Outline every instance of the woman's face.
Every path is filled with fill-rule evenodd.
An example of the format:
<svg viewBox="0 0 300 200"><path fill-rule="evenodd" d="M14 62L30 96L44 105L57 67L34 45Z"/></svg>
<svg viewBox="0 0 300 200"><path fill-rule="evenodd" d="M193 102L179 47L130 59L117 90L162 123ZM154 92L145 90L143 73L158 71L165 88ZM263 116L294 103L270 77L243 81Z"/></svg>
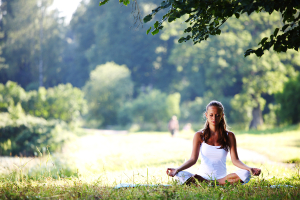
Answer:
<svg viewBox="0 0 300 200"><path fill-rule="evenodd" d="M220 122L224 115L225 114L223 114L221 109L215 106L210 106L209 108L208 106L207 112L205 114L207 119L210 126L217 126Z"/></svg>

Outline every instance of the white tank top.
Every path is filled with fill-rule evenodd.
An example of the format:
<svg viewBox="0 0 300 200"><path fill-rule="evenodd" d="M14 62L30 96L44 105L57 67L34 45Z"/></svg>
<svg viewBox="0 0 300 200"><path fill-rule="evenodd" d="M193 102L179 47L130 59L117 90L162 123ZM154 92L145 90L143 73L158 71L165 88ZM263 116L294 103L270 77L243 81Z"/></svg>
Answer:
<svg viewBox="0 0 300 200"><path fill-rule="evenodd" d="M213 146L209 145L203 141L200 148L200 155L201 163L197 174L208 180L217 180L222 178L226 176L227 175L226 162L226 158L228 153L229 152L223 149L220 149L220 146Z"/></svg>

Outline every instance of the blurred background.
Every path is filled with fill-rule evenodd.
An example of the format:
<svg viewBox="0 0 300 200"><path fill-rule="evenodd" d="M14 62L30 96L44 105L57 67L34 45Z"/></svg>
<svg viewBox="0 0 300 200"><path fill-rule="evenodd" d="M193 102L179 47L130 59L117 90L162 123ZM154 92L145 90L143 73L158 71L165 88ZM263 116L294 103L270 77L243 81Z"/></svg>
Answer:
<svg viewBox="0 0 300 200"><path fill-rule="evenodd" d="M1 0L0 17L0 155L11 156L35 156L42 152L63 151L64 144L79 136L87 134L95 129L124 130L129 132L150 131L167 132L169 119L174 115L178 117L180 129L195 131L203 127L205 107L212 99L223 102L227 122L233 131L264 130L291 126L300 122L300 74L300 53L295 51L289 51L285 53L267 52L260 58L252 55L245 58L244 53L247 49L255 47L263 37L270 35L272 31L282 23L280 13L255 13L228 20L222 27L222 34L196 45L189 42L178 44L177 40L182 36L185 26L184 19L165 25L162 32L154 36L145 34L150 24L144 24L134 19L135 9L130 6L123 6L117 1L112 1L99 8L99 0ZM138 0L142 17L148 14L161 1L155 0Z"/></svg>

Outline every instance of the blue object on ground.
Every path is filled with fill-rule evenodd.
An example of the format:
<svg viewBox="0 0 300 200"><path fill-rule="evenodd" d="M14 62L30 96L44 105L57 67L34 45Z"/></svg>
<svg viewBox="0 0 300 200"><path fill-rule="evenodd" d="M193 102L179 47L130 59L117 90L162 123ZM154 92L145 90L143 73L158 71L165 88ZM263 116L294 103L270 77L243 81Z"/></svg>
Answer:
<svg viewBox="0 0 300 200"><path fill-rule="evenodd" d="M287 187L294 187L290 185L271 185L270 188L274 188Z"/></svg>
<svg viewBox="0 0 300 200"><path fill-rule="evenodd" d="M163 186L168 187L172 185L160 184L153 184L155 185L147 184L135 184L125 183L121 183L117 185L113 188L115 189L124 188L128 188L141 187L139 186L146 187L154 187Z"/></svg>

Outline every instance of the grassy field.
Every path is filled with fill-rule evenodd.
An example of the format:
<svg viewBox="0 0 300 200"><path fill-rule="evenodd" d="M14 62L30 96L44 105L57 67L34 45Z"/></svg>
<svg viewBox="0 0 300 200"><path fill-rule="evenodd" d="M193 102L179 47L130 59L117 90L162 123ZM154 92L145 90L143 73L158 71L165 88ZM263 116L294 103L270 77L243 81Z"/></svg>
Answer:
<svg viewBox="0 0 300 200"><path fill-rule="evenodd" d="M290 163L300 162L300 125L294 125L296 126L291 126L266 130L262 130L258 131L254 130L248 131L237 131L231 130L235 133L237 142L237 146L242 148L251 150L259 153L268 157L271 161ZM181 137L191 140L193 136L193 133L189 134L181 135Z"/></svg>
<svg viewBox="0 0 300 200"><path fill-rule="evenodd" d="M25 158L16 158L12 164L0 162L2 169L0 183L0 199L193 199L197 198L214 199L300 199L300 168L299 163L289 167L282 165L263 163L245 163L251 166L261 167L262 171L261 177L252 178L247 185L226 186L222 187L203 184L197 187L177 186L173 179L165 175L166 167L175 167L183 163L190 156L192 143L190 139L194 137L192 133L180 133L177 138L172 139L168 133L146 133L131 133L124 135L109 135L93 134L80 137L77 141L67 144L64 148L62 153L53 155L46 152L43 156L31 159ZM298 126L289 129L254 132L236 132L239 146L265 154L269 158L274 161L296 160L300 158L299 144L300 138ZM157 186L149 187L141 186L134 188L113 189L119 183L148 184L154 184ZM228 173L233 172L237 169L228 160ZM192 167L189 171L196 172L198 165ZM166 187L160 184L169 184L172 186Z"/></svg>

